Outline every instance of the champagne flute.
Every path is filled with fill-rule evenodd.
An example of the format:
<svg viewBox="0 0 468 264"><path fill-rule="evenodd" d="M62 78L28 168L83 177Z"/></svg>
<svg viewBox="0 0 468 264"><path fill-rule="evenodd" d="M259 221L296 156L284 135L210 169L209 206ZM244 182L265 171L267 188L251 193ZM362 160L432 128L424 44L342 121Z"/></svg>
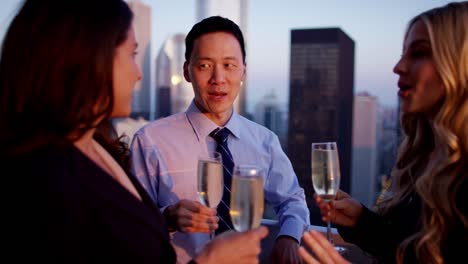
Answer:
<svg viewBox="0 0 468 264"><path fill-rule="evenodd" d="M264 203L264 195L262 171L261 169L255 166L242 165L240 166L235 166L233 172L230 202L230 214L233 225L236 231L241 232L260 226L262 215L263 217Z"/></svg>
<svg viewBox="0 0 468 264"><path fill-rule="evenodd" d="M198 161L198 179L197 190L201 203L206 206L212 208L216 208L220 202L222 198L224 185L223 174L222 155L218 152L213 151L209 151L205 154L199 156ZM214 230L210 234L211 241L214 237Z"/></svg>
<svg viewBox="0 0 468 264"><path fill-rule="evenodd" d="M312 143L311 163L312 169L312 180L314 189L317 195L326 202L331 202L335 197L340 185L340 170L337 146L335 142L326 142L322 143ZM330 219L327 222L327 238L330 243L334 244L331 235L331 224ZM344 253L345 247L335 246L336 250L340 253Z"/></svg>

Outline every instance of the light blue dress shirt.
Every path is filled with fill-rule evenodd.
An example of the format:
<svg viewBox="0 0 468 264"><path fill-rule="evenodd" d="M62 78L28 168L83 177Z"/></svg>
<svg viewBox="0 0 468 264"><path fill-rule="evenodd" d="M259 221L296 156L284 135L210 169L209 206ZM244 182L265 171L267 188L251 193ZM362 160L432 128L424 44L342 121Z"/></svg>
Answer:
<svg viewBox="0 0 468 264"><path fill-rule="evenodd" d="M185 113L179 113L163 119L157 120L143 127L136 133L131 146L132 171L136 176L162 211L168 206L176 203L182 199L199 201L197 190L197 168L198 156L205 153L216 149L216 142L208 135L218 126L199 111L193 101ZM309 224L309 212L306 205L304 191L299 185L291 164L281 147L278 138L272 131L237 114L233 113L226 126L231 132L228 139L228 146L233 157L235 165L256 165L263 169L265 198L273 207L278 217L280 228L278 236L285 235L291 236L300 241L303 232ZM209 239L208 234L175 232L170 235L178 257L178 261L185 263L197 254Z"/></svg>

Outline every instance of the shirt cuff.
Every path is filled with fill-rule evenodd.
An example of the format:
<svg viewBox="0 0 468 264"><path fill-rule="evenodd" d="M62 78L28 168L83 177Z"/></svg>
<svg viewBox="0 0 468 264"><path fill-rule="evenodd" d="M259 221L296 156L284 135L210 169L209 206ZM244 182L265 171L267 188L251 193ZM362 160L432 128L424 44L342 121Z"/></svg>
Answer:
<svg viewBox="0 0 468 264"><path fill-rule="evenodd" d="M370 223L374 223L376 222L376 218L382 218L374 212L372 211L362 204L361 205L363 208L363 210L355 226L355 229L359 231L357 232L366 232L367 229L368 231L369 225Z"/></svg>
<svg viewBox="0 0 468 264"><path fill-rule="evenodd" d="M367 208L365 205L361 204L363 210L356 223L355 226L351 227L337 225L338 233L342 236L344 240L354 243L361 237L365 237L369 233L375 232L379 228L373 228L373 224L381 222L381 217L374 212Z"/></svg>
<svg viewBox="0 0 468 264"><path fill-rule="evenodd" d="M165 211L169 205L168 205L161 208L159 208L162 215L166 223L167 229L168 227L168 232L172 233L177 231L176 226L175 228L174 223L171 223L169 218L166 216Z"/></svg>
<svg viewBox="0 0 468 264"><path fill-rule="evenodd" d="M306 229L306 224L296 219L286 219L288 220L284 221L280 228L280 230L276 238L280 237L281 236L288 236L293 238L297 240L298 243L300 243L303 233Z"/></svg>

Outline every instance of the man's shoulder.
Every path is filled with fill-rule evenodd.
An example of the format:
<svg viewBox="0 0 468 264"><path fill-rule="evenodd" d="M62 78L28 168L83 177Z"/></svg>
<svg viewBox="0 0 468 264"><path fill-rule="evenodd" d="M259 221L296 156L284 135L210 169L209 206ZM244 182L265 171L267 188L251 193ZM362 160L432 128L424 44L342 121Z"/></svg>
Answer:
<svg viewBox="0 0 468 264"><path fill-rule="evenodd" d="M277 135L272 131L266 127L253 121L246 118L240 115L239 116L239 124L240 124L243 131L248 131L248 132L256 134L260 136L269 138L274 137Z"/></svg>
<svg viewBox="0 0 468 264"><path fill-rule="evenodd" d="M163 133L170 132L175 129L179 129L180 127L188 125L187 118L185 112L180 112L182 113L177 113L167 117L161 118L151 122L142 127L136 132L135 136L146 134L158 133L159 134Z"/></svg>

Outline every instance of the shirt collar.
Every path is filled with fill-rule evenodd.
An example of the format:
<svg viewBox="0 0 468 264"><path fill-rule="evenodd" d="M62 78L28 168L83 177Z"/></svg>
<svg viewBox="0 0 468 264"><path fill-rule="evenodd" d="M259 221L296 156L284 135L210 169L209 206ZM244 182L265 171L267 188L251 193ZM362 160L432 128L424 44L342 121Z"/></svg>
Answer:
<svg viewBox="0 0 468 264"><path fill-rule="evenodd" d="M186 112L187 117L193 128L194 128L195 132L199 138L203 137L204 138L208 136L215 129L220 127L212 121L203 114L196 105L193 99ZM224 127L229 129L232 135L237 138L240 138L240 116L233 111L233 113L231 117Z"/></svg>

